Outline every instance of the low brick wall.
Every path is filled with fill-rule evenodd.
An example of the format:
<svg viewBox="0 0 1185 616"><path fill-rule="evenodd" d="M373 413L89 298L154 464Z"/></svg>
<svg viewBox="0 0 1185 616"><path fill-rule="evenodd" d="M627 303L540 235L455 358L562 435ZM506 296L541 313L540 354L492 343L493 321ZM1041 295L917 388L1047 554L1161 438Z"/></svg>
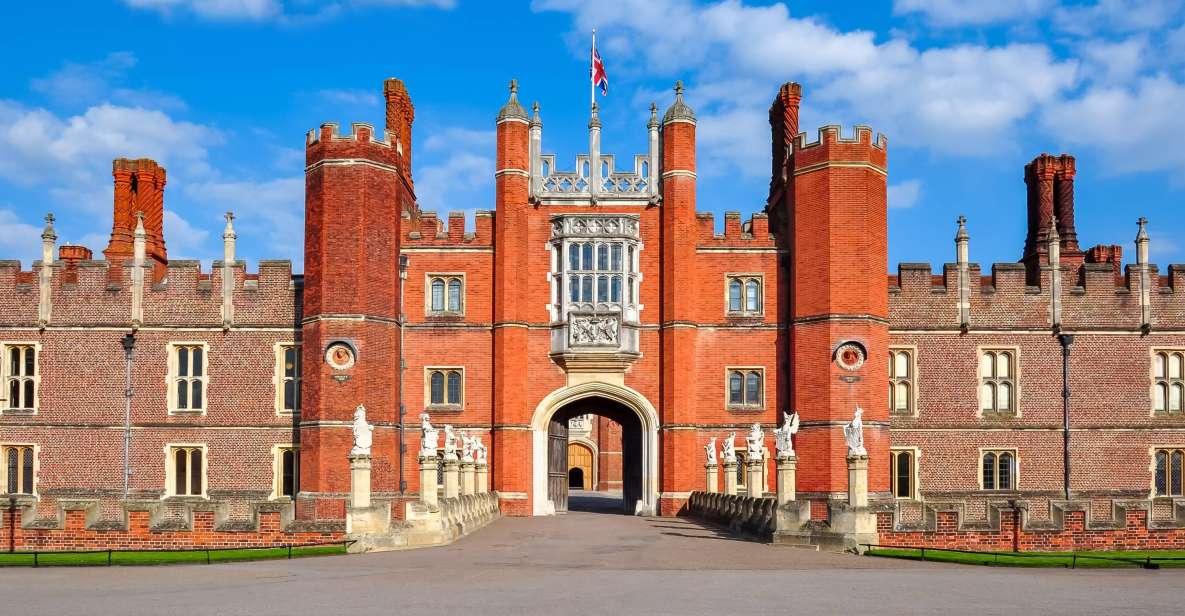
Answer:
<svg viewBox="0 0 1185 616"><path fill-rule="evenodd" d="M1176 515L1172 520L1151 520L1150 515L1152 503L1148 501L1114 502L1111 518L1093 520L1087 503L1072 503L1053 507L1050 520L1030 523L1024 507L990 506L987 520L964 522L958 507L928 506L920 524L909 526L895 523L896 513L891 511L878 513L879 544L889 546L911 546L992 551L1045 551L1185 549L1185 524L1182 519L1185 508L1185 503L1175 503Z"/></svg>
<svg viewBox="0 0 1185 616"><path fill-rule="evenodd" d="M51 527L42 521L35 527L22 527L20 509L13 513L5 509L0 520L0 545L4 550L27 551L57 551L123 549L145 550L265 547L339 541L345 538L344 525L320 525L316 527L299 527L293 524L282 528L280 511L265 511L257 513L257 524L241 526L232 530L217 528L214 511L193 511L190 524L167 523L153 526L150 511L134 510L127 513L126 527L105 523L100 526L88 526L85 509L64 510L60 525Z"/></svg>

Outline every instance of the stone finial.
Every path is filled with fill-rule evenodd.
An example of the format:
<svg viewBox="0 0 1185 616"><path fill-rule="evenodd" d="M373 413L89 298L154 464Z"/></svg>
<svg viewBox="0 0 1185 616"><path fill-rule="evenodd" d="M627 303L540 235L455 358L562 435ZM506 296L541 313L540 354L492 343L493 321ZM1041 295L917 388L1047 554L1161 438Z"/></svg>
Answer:
<svg viewBox="0 0 1185 616"><path fill-rule="evenodd" d="M518 85L516 79L511 79L509 87L510 95L507 102L500 111L497 117L498 122L510 119L515 119L525 121L529 121L527 113L517 99Z"/></svg>
<svg viewBox="0 0 1185 616"><path fill-rule="evenodd" d="M144 211L136 211L135 216L137 221L133 236L138 239L146 239L146 231L143 223L144 217Z"/></svg>
<svg viewBox="0 0 1185 616"><path fill-rule="evenodd" d="M599 129L602 125L599 116L599 108L598 104L594 102L591 107L591 111L590 120L588 126L591 129L595 128Z"/></svg>
<svg viewBox="0 0 1185 616"><path fill-rule="evenodd" d="M1148 221L1145 217L1140 217L1137 222L1138 226L1138 232L1135 241L1137 249L1137 264L1142 265L1148 263L1149 257L1149 252L1150 238L1146 228Z"/></svg>
<svg viewBox="0 0 1185 616"><path fill-rule="evenodd" d="M650 118L647 127L652 130L656 130L659 126L659 122L657 112L657 106L655 102L652 102L650 106Z"/></svg>
<svg viewBox="0 0 1185 616"><path fill-rule="evenodd" d="M966 224L967 220L965 216L960 215L957 220L958 228L955 239L956 242L960 242L969 240L969 235L967 231Z"/></svg>
<svg viewBox="0 0 1185 616"><path fill-rule="evenodd" d="M536 100L532 105L532 116L530 121L531 127L542 127L542 121L540 115L540 105Z"/></svg>
<svg viewBox="0 0 1185 616"><path fill-rule="evenodd" d="M224 214L224 219L226 222L223 235L224 238L233 237L237 237L234 230L232 222L235 218L233 212L229 211Z"/></svg>
<svg viewBox="0 0 1185 616"><path fill-rule="evenodd" d="M45 227L41 236L43 240L56 240L57 236L54 229L55 216L51 213L47 213L44 219L46 223Z"/></svg>
<svg viewBox="0 0 1185 616"><path fill-rule="evenodd" d="M676 82L675 88L676 97L674 103L669 107L664 115L663 122L664 124L675 121L686 121L694 123L696 118L695 113L685 102L683 96L684 88L681 80Z"/></svg>

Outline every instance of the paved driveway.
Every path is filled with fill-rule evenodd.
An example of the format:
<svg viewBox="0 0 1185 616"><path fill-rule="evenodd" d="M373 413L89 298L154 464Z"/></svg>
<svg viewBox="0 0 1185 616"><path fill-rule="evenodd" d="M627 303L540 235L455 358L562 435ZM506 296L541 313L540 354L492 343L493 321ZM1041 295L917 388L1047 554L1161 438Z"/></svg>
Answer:
<svg viewBox="0 0 1185 616"><path fill-rule="evenodd" d="M739 540L686 520L576 511L552 518L505 518L450 546L435 549L251 563L154 567L0 569L0 614L88 614L328 615L419 614L714 614L775 613L790 614L1010 614L1039 612L1049 614L1180 613L1185 590L1185 574L1178 571L1109 570L1105 571L1029 570L942 565L820 553Z"/></svg>

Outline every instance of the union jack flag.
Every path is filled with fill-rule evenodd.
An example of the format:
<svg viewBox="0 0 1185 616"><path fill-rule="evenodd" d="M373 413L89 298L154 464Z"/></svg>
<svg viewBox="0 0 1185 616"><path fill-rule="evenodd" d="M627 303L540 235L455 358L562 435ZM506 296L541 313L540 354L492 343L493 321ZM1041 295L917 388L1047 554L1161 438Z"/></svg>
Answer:
<svg viewBox="0 0 1185 616"><path fill-rule="evenodd" d="M591 75L593 86L599 85L603 95L607 95L608 80L604 64L600 55L595 46L595 38L592 50L592 58Z"/></svg>

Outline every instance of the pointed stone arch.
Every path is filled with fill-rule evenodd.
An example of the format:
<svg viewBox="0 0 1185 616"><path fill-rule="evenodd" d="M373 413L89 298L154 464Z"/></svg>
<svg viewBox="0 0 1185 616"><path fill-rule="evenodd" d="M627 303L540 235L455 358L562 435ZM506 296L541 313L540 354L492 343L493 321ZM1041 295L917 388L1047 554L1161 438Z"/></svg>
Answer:
<svg viewBox="0 0 1185 616"><path fill-rule="evenodd" d="M613 402L630 411L639 420L641 435L641 449L639 459L641 466L641 490L634 513L638 515L654 515L657 510L658 498L658 438L659 418L653 405L640 393L626 386L597 381L591 381L556 389L541 400L534 411L531 422L532 442L532 515L551 515L556 512L547 494L548 456L547 444L549 423L555 414L571 404L598 398Z"/></svg>

